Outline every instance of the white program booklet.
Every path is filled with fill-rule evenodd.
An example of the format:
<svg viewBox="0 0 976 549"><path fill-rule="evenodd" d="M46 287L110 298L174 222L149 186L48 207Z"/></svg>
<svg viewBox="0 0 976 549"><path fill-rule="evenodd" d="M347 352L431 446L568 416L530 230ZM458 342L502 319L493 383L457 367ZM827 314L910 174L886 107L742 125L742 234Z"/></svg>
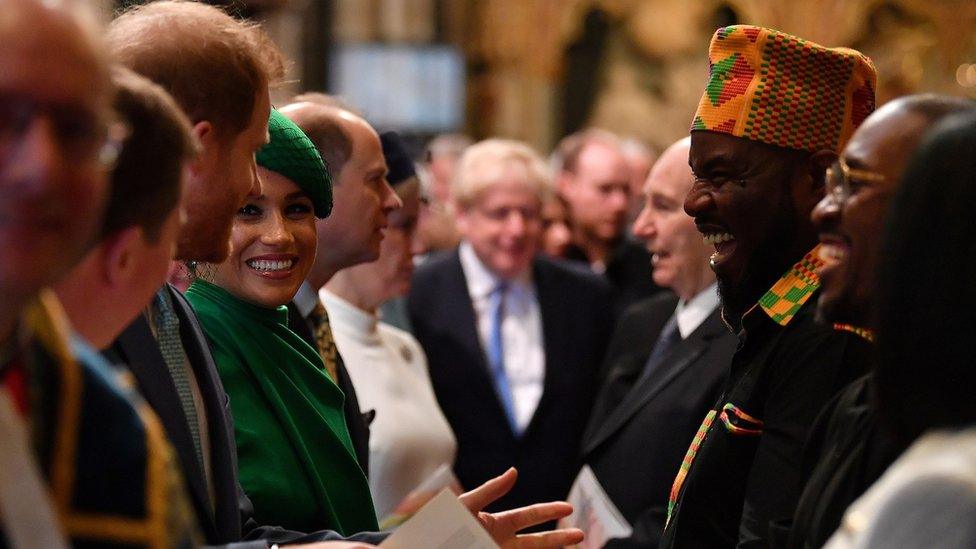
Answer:
<svg viewBox="0 0 976 549"><path fill-rule="evenodd" d="M442 464L428 477L415 488L398 504L396 508L381 520L379 525L381 530L389 530L402 524L444 488L449 488L458 496L461 492L461 483L454 474L452 468L449 464Z"/></svg>
<svg viewBox="0 0 976 549"><path fill-rule="evenodd" d="M581 529L585 534L585 540L575 547L582 549L600 549L612 538L624 538L631 535L632 528L607 495L590 467L584 465L573 485L567 501L574 506L574 512L558 522L561 528L573 527Z"/></svg>
<svg viewBox="0 0 976 549"><path fill-rule="evenodd" d="M385 549L415 549L419 548L442 549L499 549L489 535L450 489L445 488L399 528L378 547Z"/></svg>

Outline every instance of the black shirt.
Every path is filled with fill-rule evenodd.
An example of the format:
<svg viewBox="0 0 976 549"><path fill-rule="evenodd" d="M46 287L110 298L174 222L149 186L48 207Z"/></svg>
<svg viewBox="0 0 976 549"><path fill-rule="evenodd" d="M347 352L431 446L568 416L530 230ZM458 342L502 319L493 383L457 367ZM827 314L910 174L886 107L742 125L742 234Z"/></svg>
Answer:
<svg viewBox="0 0 976 549"><path fill-rule="evenodd" d="M803 467L805 483L791 524L779 524L777 529L784 527L783 533L789 533L788 547L821 548L839 527L845 510L871 486L898 456L904 448L886 435L878 425L876 412L871 394L873 379L869 373L849 385L826 407L814 425L804 453ZM865 353L870 351L869 344L864 341Z"/></svg>
<svg viewBox="0 0 976 549"><path fill-rule="evenodd" d="M662 547L767 547L770 520L793 512L799 495L801 454L810 428L821 409L839 390L863 373L859 361L851 359L852 344L857 344L858 336L814 323L817 283L807 286L808 297L803 304L786 315L774 315L758 305L744 316L738 347L731 364L730 377L723 396L709 414L710 422L695 454L690 448L672 493L672 508L662 541Z"/></svg>

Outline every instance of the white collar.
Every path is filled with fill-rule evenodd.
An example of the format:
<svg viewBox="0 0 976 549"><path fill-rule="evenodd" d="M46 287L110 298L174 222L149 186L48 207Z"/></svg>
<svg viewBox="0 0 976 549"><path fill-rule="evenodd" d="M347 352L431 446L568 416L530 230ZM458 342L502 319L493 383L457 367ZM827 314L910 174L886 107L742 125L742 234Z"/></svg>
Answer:
<svg viewBox="0 0 976 549"><path fill-rule="evenodd" d="M333 331L341 331L358 336L362 339L368 340L376 337L377 327L379 320L377 315L360 308L324 287L319 291L319 296L327 310Z"/></svg>
<svg viewBox="0 0 976 549"><path fill-rule="evenodd" d="M306 279L301 285L293 299L293 301L303 318L307 318L316 306L319 297Z"/></svg>
<svg viewBox="0 0 976 549"><path fill-rule="evenodd" d="M719 296L717 290L717 283L713 283L688 301L679 300L675 313L679 331L682 338L686 338L696 330L719 305Z"/></svg>
<svg viewBox="0 0 976 549"><path fill-rule="evenodd" d="M469 293L472 299L486 298L496 289L503 279L492 272L480 260L469 242L463 241L459 247L459 256L462 269L466 280ZM530 269L526 269L526 271L508 282L512 289L531 291L531 284Z"/></svg>

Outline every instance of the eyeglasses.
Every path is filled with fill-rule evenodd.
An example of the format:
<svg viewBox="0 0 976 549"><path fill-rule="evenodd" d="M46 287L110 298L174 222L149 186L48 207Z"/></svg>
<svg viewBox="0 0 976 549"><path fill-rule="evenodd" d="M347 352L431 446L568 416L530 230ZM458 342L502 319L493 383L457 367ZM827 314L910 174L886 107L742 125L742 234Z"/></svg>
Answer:
<svg viewBox="0 0 976 549"><path fill-rule="evenodd" d="M859 182L882 182L886 179L884 175L870 171L850 168L846 163L843 158L839 158L826 172L826 191L838 204L842 204L848 200L856 190Z"/></svg>
<svg viewBox="0 0 976 549"><path fill-rule="evenodd" d="M746 184L745 178L734 176L712 176L706 177L693 174L693 183L696 185L707 185L719 189L730 183L743 188Z"/></svg>
<svg viewBox="0 0 976 549"><path fill-rule="evenodd" d="M46 117L53 126L53 133L66 157L71 161L82 163L95 161L101 169L109 171L114 168L124 143L130 132L128 125L109 114L97 113L82 107L41 102L28 97L0 95L0 159L5 158L29 132L40 116Z"/></svg>

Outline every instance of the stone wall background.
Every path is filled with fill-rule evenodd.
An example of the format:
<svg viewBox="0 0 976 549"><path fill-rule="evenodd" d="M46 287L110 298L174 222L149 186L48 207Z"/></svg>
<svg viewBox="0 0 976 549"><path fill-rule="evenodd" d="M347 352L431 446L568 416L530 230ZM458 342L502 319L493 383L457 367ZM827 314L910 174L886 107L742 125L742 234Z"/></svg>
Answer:
<svg viewBox="0 0 976 549"><path fill-rule="evenodd" d="M717 26L739 22L773 27L830 46L852 46L871 56L879 70L879 102L904 94L925 91L976 97L976 2L969 0L250 0L229 2L237 12L264 21L275 39L295 62L285 86L274 95L279 102L298 90L323 88L329 80L324 60L335 43L448 43L461 48L467 63L467 115L464 130L475 137L500 136L525 140L546 152L566 132L584 126L597 126L642 139L659 150L686 133L707 73L706 54L709 38Z"/></svg>

